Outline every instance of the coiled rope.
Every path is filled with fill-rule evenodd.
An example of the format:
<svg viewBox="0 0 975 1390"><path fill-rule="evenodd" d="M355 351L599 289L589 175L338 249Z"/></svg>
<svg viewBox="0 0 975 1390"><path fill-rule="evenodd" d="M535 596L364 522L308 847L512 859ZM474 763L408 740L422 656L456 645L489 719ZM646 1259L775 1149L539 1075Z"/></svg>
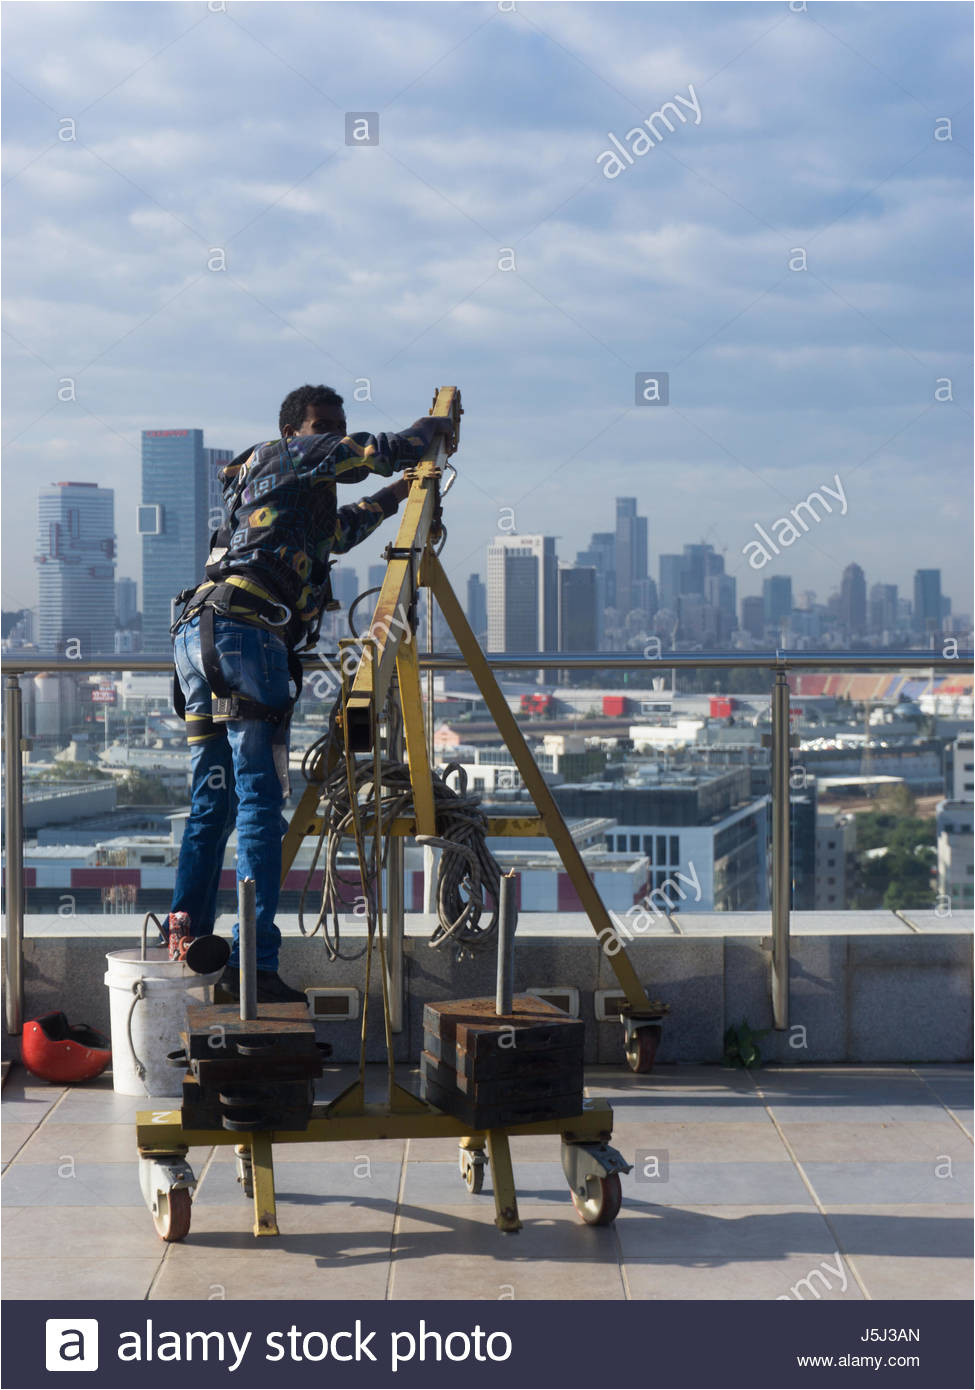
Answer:
<svg viewBox="0 0 975 1390"><path fill-rule="evenodd" d="M329 959L356 960L366 952L366 945L352 955L342 950L339 910L373 920L376 876L385 865L385 849L393 820L415 815L408 763L384 757L381 761L379 808L380 837L365 833L365 880L351 903L339 875L339 858L344 844L355 838L355 819L366 832L373 831L376 811L373 756L359 762L352 760L356 804L353 808L347 764L343 759L320 785L326 812L299 901L299 927L306 937L321 932ZM431 771L438 836L416 838L441 849L436 888L437 924L428 943L433 948L455 947L460 954L492 948L497 934L501 868L486 844L487 822L479 794L469 791L467 775L461 765L453 763ZM330 751L338 748L337 702L331 713L328 732L304 753L302 772L309 781L316 766L326 767ZM324 877L320 907L314 924L309 931L305 925L305 902L324 848ZM402 715L394 703L390 715L393 734Z"/></svg>

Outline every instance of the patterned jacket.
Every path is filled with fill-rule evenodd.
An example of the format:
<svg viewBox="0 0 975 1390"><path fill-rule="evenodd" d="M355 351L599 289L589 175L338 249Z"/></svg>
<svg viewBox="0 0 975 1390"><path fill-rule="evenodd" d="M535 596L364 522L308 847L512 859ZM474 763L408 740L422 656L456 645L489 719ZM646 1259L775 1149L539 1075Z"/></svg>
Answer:
<svg viewBox="0 0 975 1390"><path fill-rule="evenodd" d="M421 460L431 444L432 432L422 429L408 433L298 436L260 444L238 456L219 472L229 521L214 536L206 574L211 581L239 575L265 588L273 600L286 603L307 632L315 630L325 601L330 554L346 552L367 538L398 507L389 487L340 509L336 501L336 482L358 483L374 472L386 477Z"/></svg>

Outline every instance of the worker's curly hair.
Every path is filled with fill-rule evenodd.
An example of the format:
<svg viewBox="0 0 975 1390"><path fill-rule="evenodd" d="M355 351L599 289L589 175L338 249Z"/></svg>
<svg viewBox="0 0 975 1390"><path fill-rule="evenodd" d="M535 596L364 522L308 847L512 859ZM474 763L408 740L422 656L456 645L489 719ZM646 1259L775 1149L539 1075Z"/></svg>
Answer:
<svg viewBox="0 0 975 1390"><path fill-rule="evenodd" d="M284 399L281 405L279 415L279 430L282 437L286 426L290 426L296 431L300 429L307 415L309 407L342 407L343 399L335 390L327 386L306 384L290 392Z"/></svg>

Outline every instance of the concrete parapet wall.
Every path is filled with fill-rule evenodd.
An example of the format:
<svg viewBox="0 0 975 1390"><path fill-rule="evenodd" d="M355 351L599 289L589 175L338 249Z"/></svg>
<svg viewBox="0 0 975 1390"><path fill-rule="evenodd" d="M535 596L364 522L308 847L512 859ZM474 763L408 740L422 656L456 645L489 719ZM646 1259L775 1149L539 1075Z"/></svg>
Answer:
<svg viewBox="0 0 975 1390"><path fill-rule="evenodd" d="M893 913L798 914L792 942L790 1029L766 1034L760 1044L764 1059L792 1063L962 1062L972 1059L972 914L942 922L932 913L897 918ZM680 918L680 930L633 941L627 950L650 995L671 1004L658 1055L660 1062L720 1063L726 1028L746 1021L753 1030L771 1029L769 924L767 913ZM27 918L25 946L25 1018L56 1008L107 1033L109 1027L108 991L103 983L106 952L134 945L141 918L95 916L84 919ZM587 1060L591 1063L619 1063L623 1029L594 1019L594 991L617 986L612 966L582 916L528 915L523 916L516 947L516 989L572 986L580 991L580 1015L587 1025ZM406 1026L396 1040L397 1061L414 1064L422 1047L422 1010L427 1001L494 993L494 954L454 961L452 954L430 948L426 932L406 936L404 956L408 1000ZM329 962L320 940L293 934L284 921L280 972L291 984L364 988L365 960ZM336 1061L357 1059L360 1021L319 1024L319 1035L332 1043ZM381 1000L374 968L368 1050L371 1061L384 1057ZM17 1040L4 1034L4 1057L17 1055ZM354 952L363 942L349 931L342 948Z"/></svg>

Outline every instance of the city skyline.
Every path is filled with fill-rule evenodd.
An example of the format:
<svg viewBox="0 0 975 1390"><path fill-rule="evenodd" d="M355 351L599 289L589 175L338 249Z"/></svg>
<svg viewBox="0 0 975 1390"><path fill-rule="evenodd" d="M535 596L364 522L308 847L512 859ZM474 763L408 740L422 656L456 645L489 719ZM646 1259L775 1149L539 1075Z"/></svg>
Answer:
<svg viewBox="0 0 975 1390"><path fill-rule="evenodd" d="M169 4L59 6L56 26L38 6L10 6L5 18L7 202L6 483L3 608L31 607L30 548L22 523L39 482L69 477L114 488L119 522L136 510L140 429L196 426L234 452L274 435L280 399L302 381L327 382L346 398L351 429L401 429L426 408L433 385L459 383L465 407L457 484L447 501L444 563L457 589L506 514L521 533L556 535L568 557L589 544L590 514L606 496L636 497L659 554L705 539L724 552L742 595L752 587L742 549L838 474L846 504L810 527L764 570L787 569L797 588L826 592L848 562L910 594L915 569L937 563L960 608L969 579L970 530L970 163L966 146L971 12L941 3L833 7L814 14L780 5L550 5L533 17L465 6L249 6L237 16ZM611 182L595 162L608 137L693 83L700 112ZM381 114L377 146L346 145L345 114L366 105ZM137 575L138 540L119 524L120 571ZM242 91L259 84L263 103L241 139ZM313 122L295 110L295 83L317 104ZM653 398L633 386L653 374L668 387ZM489 78L498 70L511 74L510 91Z"/></svg>

